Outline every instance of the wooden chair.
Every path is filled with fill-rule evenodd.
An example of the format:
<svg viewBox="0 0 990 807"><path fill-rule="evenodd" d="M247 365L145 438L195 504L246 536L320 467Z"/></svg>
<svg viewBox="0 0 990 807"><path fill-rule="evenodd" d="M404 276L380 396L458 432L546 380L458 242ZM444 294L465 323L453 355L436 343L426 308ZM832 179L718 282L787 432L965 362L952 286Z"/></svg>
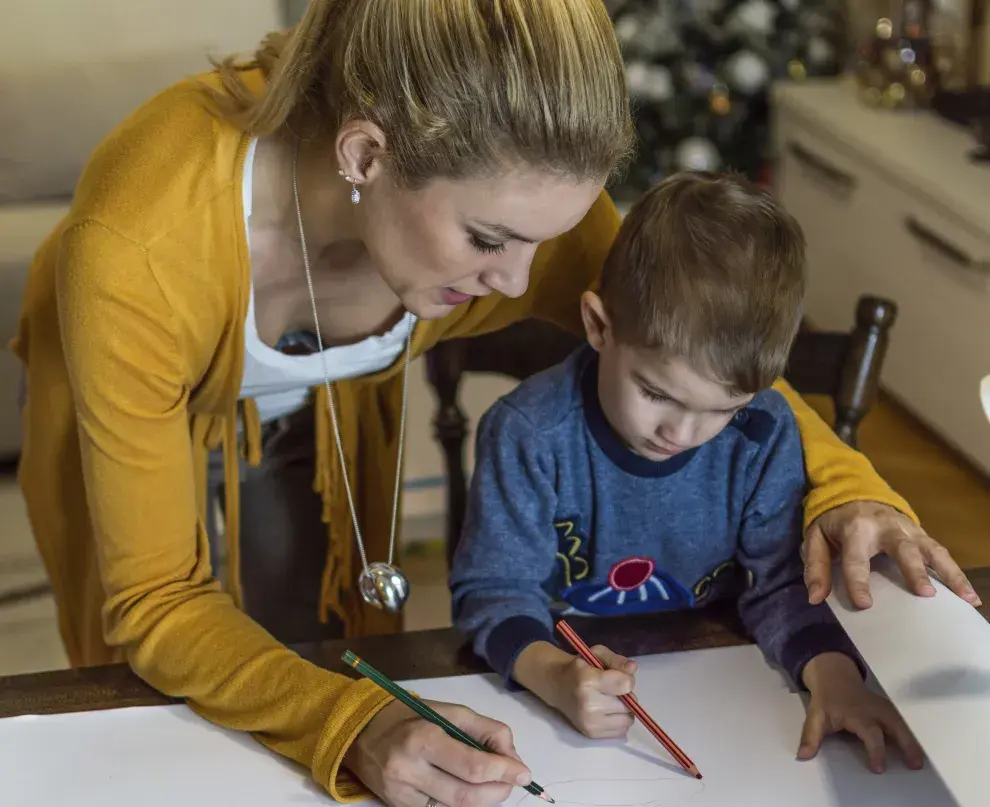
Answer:
<svg viewBox="0 0 990 807"><path fill-rule="evenodd" d="M443 450L447 482L447 507L446 534L448 562L452 557L464 523L467 493L467 477L464 465L464 446L468 433L468 420L458 401L459 386L464 373L498 374L522 380L565 359L583 341L551 324L536 320L525 320L496 333L441 342L426 354L428 377L439 403L433 431ZM847 444L856 448L857 427L875 402L882 362L897 310L895 302L874 297L861 297L857 305L853 331L834 333L802 328L792 349L785 377L800 394L824 394L832 397L835 407L835 432Z"/></svg>

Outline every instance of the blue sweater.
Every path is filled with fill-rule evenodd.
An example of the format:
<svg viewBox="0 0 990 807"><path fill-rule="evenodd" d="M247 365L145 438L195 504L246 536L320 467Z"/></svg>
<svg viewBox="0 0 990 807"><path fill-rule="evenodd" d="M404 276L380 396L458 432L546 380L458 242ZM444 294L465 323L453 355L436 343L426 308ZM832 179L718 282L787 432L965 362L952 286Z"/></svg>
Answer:
<svg viewBox="0 0 990 807"><path fill-rule="evenodd" d="M597 396L597 355L586 347L560 365L525 382L493 406L481 420L465 528L454 562L450 580L456 626L473 638L475 651L509 682L514 663L524 648L534 641L553 641L553 614L621 615L695 608L727 596L737 596L743 623L771 662L782 668L800 689L803 665L822 652L842 651L858 661L857 652L826 605L809 605L799 550L806 483L799 432L787 402L775 391L762 392L708 443L659 463L645 459L625 448L606 421Z"/></svg>

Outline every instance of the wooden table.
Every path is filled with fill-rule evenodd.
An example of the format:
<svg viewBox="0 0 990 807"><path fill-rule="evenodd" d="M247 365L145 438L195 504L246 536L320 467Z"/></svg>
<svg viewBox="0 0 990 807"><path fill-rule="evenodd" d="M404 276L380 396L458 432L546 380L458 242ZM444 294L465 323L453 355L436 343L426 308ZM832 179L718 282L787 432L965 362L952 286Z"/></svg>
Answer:
<svg viewBox="0 0 990 807"><path fill-rule="evenodd" d="M26 714L47 714L176 703L141 681L126 665L49 672L0 678L0 718ZM339 661L344 649L351 649L397 681L468 674L488 671L484 664L472 654L455 631L448 629L358 639L322 642L292 647L301 655L319 665L346 674L354 674ZM748 642L732 604L722 604L706 609L630 618L572 620L588 644L605 643L624 655L641 655L744 644ZM990 606L990 567L967 572L982 600ZM986 605L980 612L990 618Z"/></svg>

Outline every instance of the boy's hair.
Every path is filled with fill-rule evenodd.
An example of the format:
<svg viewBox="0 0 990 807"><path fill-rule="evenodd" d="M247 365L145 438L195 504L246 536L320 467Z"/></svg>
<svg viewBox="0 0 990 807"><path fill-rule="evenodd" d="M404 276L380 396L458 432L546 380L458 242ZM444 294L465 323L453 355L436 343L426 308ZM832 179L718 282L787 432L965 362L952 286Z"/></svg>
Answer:
<svg viewBox="0 0 990 807"><path fill-rule="evenodd" d="M739 176L701 172L686 172L673 175L652 188L629 212L603 267L600 294L617 340L623 343L662 350L664 356L684 358L702 374L730 387L734 394L751 394L767 388L782 374L800 322L805 284L805 240L800 225L765 191Z"/></svg>

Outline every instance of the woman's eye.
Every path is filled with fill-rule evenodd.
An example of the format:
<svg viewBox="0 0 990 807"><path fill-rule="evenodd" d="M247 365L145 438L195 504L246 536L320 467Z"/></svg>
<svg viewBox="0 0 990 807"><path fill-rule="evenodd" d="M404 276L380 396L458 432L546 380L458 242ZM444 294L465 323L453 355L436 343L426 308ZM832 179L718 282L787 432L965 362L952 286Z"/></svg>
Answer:
<svg viewBox="0 0 990 807"><path fill-rule="evenodd" d="M483 239L475 234L471 234L470 239L473 247L479 251L488 254L498 254L504 252L506 247L504 243L491 242Z"/></svg>

